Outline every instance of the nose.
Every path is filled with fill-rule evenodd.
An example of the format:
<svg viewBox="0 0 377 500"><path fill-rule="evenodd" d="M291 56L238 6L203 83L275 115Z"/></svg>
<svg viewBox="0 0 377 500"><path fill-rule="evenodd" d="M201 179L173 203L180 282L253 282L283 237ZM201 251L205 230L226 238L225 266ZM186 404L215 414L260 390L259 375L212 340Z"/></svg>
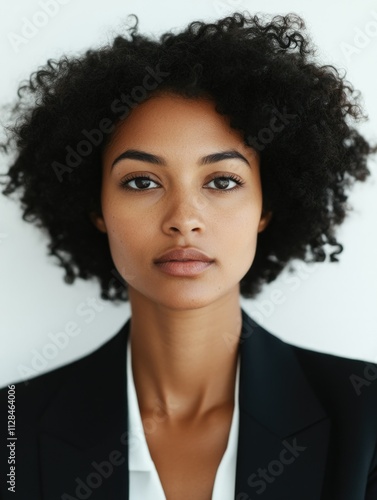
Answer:
<svg viewBox="0 0 377 500"><path fill-rule="evenodd" d="M187 191L175 195L174 199L170 199L164 207L164 212L162 226L163 231L167 234L176 233L187 234L193 231L197 232L201 232L205 230L204 217L204 210L207 205L207 201L201 195L189 193Z"/></svg>

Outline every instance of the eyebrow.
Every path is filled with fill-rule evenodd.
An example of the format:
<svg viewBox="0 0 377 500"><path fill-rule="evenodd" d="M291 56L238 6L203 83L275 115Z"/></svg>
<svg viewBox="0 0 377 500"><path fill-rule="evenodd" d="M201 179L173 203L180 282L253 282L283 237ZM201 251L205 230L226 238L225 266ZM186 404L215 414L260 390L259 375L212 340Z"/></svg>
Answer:
<svg viewBox="0 0 377 500"><path fill-rule="evenodd" d="M111 166L111 170L119 161L126 159L132 159L150 163L163 166L167 165L163 157L158 156L141 150L129 149L119 155L113 162ZM220 152L213 153L206 156L200 158L198 162L199 166L211 164L227 159L240 159L245 163L251 168L249 161L240 153L233 149Z"/></svg>

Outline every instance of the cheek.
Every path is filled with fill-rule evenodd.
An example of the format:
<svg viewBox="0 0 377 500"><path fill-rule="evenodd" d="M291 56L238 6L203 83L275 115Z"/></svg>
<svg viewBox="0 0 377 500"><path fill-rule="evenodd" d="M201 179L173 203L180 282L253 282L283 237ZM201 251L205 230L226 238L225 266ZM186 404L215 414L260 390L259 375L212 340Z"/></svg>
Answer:
<svg viewBox="0 0 377 500"><path fill-rule="evenodd" d="M137 254L142 249L142 243L139 239L140 231L140 225L131 219L123 218L119 219L114 217L108 227L108 235L110 248L113 258L120 255L132 257L133 254Z"/></svg>
<svg viewBox="0 0 377 500"><path fill-rule="evenodd" d="M138 245L138 236L140 233L137 228L141 225L132 214L132 210L119 200L112 194L104 192L102 206L102 211L106 226L109 246L111 254L115 264L120 263L122 256L129 255Z"/></svg>
<svg viewBox="0 0 377 500"><path fill-rule="evenodd" d="M230 215L225 217L226 225L223 229L224 233L232 234L237 240L246 242L249 241L254 241L257 234L260 217L259 207L249 202L250 203L243 204L238 210L234 210ZM230 244L232 244L231 238L229 236ZM219 227L221 227L221 223L220 221Z"/></svg>
<svg viewBox="0 0 377 500"><path fill-rule="evenodd" d="M258 227L260 218L260 214L257 208L253 205L249 205L229 219L227 226L222 231L222 240L227 251L225 253L226 257L234 262L238 262L241 267L249 267L255 255L258 236Z"/></svg>
<svg viewBox="0 0 377 500"><path fill-rule="evenodd" d="M110 252L114 265L119 273L127 283L132 284L144 267L142 260L143 256L142 249L146 247L138 237L137 225L131 220L120 219L113 217L108 228L108 240Z"/></svg>

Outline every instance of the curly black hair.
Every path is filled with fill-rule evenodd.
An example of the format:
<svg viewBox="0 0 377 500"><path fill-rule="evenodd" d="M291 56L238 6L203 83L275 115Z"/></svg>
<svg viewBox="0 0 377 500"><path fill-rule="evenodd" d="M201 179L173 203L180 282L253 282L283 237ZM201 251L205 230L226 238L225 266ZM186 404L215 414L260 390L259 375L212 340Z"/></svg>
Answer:
<svg viewBox="0 0 377 500"><path fill-rule="evenodd" d="M101 154L117 124L126 118L130 110L156 92L170 91L188 98L210 96L216 102L216 110L230 118L230 125L243 133L245 143L259 152L264 211L272 211L273 215L268 227L258 235L256 254L252 265L240 283L240 293L250 299L260 292L263 283L273 281L292 258L317 263L326 259L325 244L337 247L329 256L333 263L343 248L334 235L335 226L341 224L349 210L346 191L356 180L365 181L370 172L367 166L368 156L377 151L351 124L366 118L358 101L359 94L338 70L330 65L319 65L314 58L316 50L306 32L304 20L293 12L281 17L236 12L213 23L194 21L179 33L167 32L156 38L138 34L138 19L108 44L77 57L62 56L58 61L51 59L18 88L18 99L11 109L12 123L6 127L7 139L0 145L5 153L17 152L8 171L3 194L8 195L18 189L22 190L23 219L47 230L50 237L49 255L55 255L65 271L64 281L71 283L78 277L85 279L97 278L101 286L101 298L115 301L128 300L127 285L114 267L106 235L93 225L92 213L101 214L100 198L101 182Z"/></svg>

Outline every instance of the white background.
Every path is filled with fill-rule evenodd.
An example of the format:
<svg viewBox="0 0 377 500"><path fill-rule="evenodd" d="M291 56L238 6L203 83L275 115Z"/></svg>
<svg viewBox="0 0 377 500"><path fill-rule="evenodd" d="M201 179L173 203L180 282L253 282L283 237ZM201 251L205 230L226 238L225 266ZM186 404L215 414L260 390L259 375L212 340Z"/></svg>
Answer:
<svg viewBox="0 0 377 500"><path fill-rule="evenodd" d="M8 3L0 18L0 54L2 70L0 104L4 105L15 98L18 83L50 58L58 58L63 54L76 55L91 47L96 47L109 41L127 19L127 14L136 13L139 18L139 32L155 36L167 30L178 30L194 20L215 20L237 10L253 13L283 14L294 12L303 16L318 51L318 57L322 64L333 64L347 71L347 77L362 94L364 106L370 121L359 128L370 140L377 140L376 63L377 57L377 5L366 0L302 2L298 0L192 0L185 2L162 0L111 0L96 3L90 0L65 0L65 5L59 5L56 13L24 43L19 45L11 42L15 35L20 35L28 22L38 21L42 1L20 0ZM130 315L129 304L114 305L100 300L98 283L78 280L71 286L63 282L64 271L55 264L55 258L47 256L47 236L33 225L22 221L20 206L0 193L0 301L1 307L0 386L26 378L25 368L35 375L45 372L79 358L97 348L116 333ZM376 219L377 209L376 160L369 164L373 174L366 183L357 184L348 201L355 209L336 234L345 247L339 262L298 266L295 287L287 282L288 273L284 272L279 279L269 285L256 300L241 299L241 304L254 319L280 338L297 345L344 356L377 362L377 268L376 259L377 229ZM76 322L81 332L74 337L49 360L40 355L53 336L64 330L69 322ZM280 289L283 299L279 305L272 302L271 293ZM1 172L5 170L8 160L1 156ZM95 308L86 303L91 297L97 300ZM81 316L79 311L90 311Z"/></svg>

